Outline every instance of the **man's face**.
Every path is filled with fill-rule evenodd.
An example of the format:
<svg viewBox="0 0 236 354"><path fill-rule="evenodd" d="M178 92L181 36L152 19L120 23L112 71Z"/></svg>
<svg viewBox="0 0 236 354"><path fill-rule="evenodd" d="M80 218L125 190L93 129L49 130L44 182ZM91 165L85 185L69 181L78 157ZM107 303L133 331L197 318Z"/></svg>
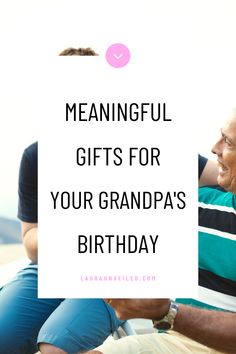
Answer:
<svg viewBox="0 0 236 354"><path fill-rule="evenodd" d="M236 194L236 116L227 121L223 128L221 130L221 137L212 149L213 153L217 154L219 167L219 174L217 180L219 185L226 190Z"/></svg>

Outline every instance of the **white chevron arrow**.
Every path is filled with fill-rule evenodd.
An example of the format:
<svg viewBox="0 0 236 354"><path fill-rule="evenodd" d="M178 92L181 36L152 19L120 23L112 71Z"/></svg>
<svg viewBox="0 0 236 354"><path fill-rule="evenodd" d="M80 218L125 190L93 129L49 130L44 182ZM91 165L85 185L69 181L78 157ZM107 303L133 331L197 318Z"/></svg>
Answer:
<svg viewBox="0 0 236 354"><path fill-rule="evenodd" d="M124 55L122 53L118 54L114 53L113 56L118 60Z"/></svg>

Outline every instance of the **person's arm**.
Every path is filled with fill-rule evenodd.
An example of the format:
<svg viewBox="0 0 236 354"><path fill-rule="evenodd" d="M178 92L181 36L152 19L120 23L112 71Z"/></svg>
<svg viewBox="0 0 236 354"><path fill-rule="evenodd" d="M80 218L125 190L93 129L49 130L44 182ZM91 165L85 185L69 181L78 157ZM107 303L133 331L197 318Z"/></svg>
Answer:
<svg viewBox="0 0 236 354"><path fill-rule="evenodd" d="M22 228L22 233L23 243L25 247L27 255L28 255L29 259L33 261L33 262L37 262L38 254L38 237L37 239L38 224L36 223L21 222Z"/></svg>
<svg viewBox="0 0 236 354"><path fill-rule="evenodd" d="M38 221L37 205L37 143L35 143L26 148L23 154L20 165L19 176L19 180L18 193L19 197L18 202L18 217L21 221L22 235L23 243L25 247L27 255L33 262L37 262L37 251L38 247L37 232L37 219Z"/></svg>
<svg viewBox="0 0 236 354"><path fill-rule="evenodd" d="M232 313L220 311L212 311L188 306L180 304L178 313L175 319L173 329L186 336L213 349L227 353L236 353L236 313ZM170 300L168 299L112 299L107 301L115 310L119 319L139 318L159 319L164 317L168 311Z"/></svg>
<svg viewBox="0 0 236 354"><path fill-rule="evenodd" d="M202 309L187 306L183 305L179 305L179 311L176 317L174 325L174 329L180 333L188 337L209 347L222 352L236 354L236 313L232 313L221 311L204 310Z"/></svg>
<svg viewBox="0 0 236 354"><path fill-rule="evenodd" d="M209 160L207 160L206 164L199 179L199 186L210 185L216 185L217 183L217 179L219 172L218 173L217 163L213 161Z"/></svg>

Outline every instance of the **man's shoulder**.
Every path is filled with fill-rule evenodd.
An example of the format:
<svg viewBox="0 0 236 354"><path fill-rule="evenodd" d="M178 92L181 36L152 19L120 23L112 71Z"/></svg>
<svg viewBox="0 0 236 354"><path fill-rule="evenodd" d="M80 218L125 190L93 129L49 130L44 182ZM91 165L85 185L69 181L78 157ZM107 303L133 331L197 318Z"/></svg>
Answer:
<svg viewBox="0 0 236 354"><path fill-rule="evenodd" d="M199 190L199 202L202 203L221 206L230 207L236 210L236 195L235 195L230 192L225 191L222 187L221 187L217 185L213 186L208 186L200 187Z"/></svg>

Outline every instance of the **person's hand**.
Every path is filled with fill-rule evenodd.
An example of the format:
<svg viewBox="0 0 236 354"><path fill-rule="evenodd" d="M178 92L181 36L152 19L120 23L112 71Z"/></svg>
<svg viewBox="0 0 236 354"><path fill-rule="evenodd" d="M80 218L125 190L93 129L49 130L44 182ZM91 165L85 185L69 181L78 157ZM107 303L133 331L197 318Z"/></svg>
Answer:
<svg viewBox="0 0 236 354"><path fill-rule="evenodd" d="M168 313L170 304L170 299L104 299L108 304L114 308L116 314L119 319L141 318L152 319L160 319L164 317Z"/></svg>

